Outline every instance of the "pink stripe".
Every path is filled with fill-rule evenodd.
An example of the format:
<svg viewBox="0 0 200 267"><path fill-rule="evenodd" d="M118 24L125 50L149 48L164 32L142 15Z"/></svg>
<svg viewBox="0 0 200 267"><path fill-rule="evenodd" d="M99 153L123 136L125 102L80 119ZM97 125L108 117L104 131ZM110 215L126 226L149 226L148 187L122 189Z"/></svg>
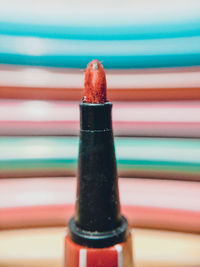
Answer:
<svg viewBox="0 0 200 267"><path fill-rule="evenodd" d="M128 179L120 179L119 184L122 207L122 212L128 219L130 226L146 227L193 232L200 232L200 183L192 182L161 181L157 180ZM74 212L75 194L76 183L75 179L65 178L39 178L37 179L21 179L9 180L11 179L0 180L0 212L1 216L0 225L1 229L10 228L30 227L43 226L67 225L69 219Z"/></svg>

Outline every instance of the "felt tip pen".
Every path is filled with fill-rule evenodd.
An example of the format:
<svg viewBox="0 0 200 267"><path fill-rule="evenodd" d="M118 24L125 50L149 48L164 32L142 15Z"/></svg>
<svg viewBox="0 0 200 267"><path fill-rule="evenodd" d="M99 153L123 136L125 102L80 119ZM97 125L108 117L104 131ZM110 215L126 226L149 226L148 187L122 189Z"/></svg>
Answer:
<svg viewBox="0 0 200 267"><path fill-rule="evenodd" d="M112 125L112 104L107 101L106 92L106 78L104 69L101 63L97 60L93 60L88 65L85 73L84 94L80 107L80 138L78 164L77 189L75 216L70 220L69 225L68 233L65 244L65 267L94 267L96 266L101 267L105 266L112 267L132 267L132 261L131 238L126 218L121 215L120 208L117 171L114 144ZM86 265L79 265L83 260ZM120 264L127 262L127 257L129 264Z"/></svg>

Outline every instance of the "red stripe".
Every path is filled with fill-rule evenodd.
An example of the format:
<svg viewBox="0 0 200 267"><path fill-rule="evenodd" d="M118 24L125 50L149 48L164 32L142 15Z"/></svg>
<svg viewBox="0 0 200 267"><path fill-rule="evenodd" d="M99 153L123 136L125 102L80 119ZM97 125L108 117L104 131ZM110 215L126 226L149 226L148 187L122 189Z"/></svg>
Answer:
<svg viewBox="0 0 200 267"><path fill-rule="evenodd" d="M131 227L140 227L157 229L170 230L199 233L200 231L200 212L184 210L173 209L152 207L132 206L126 206L122 205L122 213L126 216ZM59 205L37 206L24 207L6 208L1 208L0 211L1 216L0 223L0 229L35 227L60 226L67 226L69 219L74 215L74 205Z"/></svg>
<svg viewBox="0 0 200 267"><path fill-rule="evenodd" d="M155 88L157 89L138 88L126 89L128 88L114 89L108 89L108 99L111 101L140 101L167 100L200 100L200 87L195 88L189 87L191 88ZM6 99L10 98L11 99L23 99L46 100L75 100L79 101L82 97L82 88L57 88L23 87L0 86L0 98Z"/></svg>

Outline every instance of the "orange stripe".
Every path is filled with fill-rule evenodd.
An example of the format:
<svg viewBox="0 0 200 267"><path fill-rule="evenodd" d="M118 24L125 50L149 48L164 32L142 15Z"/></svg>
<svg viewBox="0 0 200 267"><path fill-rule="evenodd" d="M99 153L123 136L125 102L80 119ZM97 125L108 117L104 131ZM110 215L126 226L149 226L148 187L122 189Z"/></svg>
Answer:
<svg viewBox="0 0 200 267"><path fill-rule="evenodd" d="M167 88L145 89L138 88L130 89L125 88L123 89L108 89L107 93L108 97L108 100L113 101L139 101L146 100L144 101L161 100L200 100L200 87L196 88ZM18 87L0 86L0 98L21 99L48 100L75 100L80 101L83 95L83 88L56 88L24 87Z"/></svg>

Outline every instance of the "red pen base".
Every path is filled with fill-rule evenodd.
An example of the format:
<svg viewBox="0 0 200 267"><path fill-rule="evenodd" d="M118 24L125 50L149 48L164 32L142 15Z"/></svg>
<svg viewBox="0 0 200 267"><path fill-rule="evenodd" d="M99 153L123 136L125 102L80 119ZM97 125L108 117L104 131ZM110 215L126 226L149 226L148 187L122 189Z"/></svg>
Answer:
<svg viewBox="0 0 200 267"><path fill-rule="evenodd" d="M70 239L69 235L66 236L65 241L65 262L64 267L133 267L132 243L131 233L129 233L128 237L126 242L120 243L110 247L104 248L90 248L79 245L75 243Z"/></svg>

